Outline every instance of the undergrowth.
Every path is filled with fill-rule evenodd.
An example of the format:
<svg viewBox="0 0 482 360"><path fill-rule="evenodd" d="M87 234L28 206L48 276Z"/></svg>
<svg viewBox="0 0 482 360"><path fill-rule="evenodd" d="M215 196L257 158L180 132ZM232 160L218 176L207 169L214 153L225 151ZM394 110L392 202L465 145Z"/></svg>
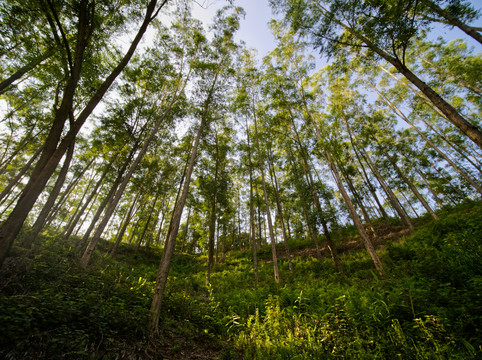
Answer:
<svg viewBox="0 0 482 360"><path fill-rule="evenodd" d="M145 332L160 253L160 249L138 250L122 245L114 259L105 255L108 243L102 243L89 268L83 271L77 264L79 255L74 248L55 237L44 237L36 251L29 254L17 247L2 270L0 281L0 357L10 359L200 359L205 358L244 359L476 359L482 356L481 312L482 268L482 207L480 203L468 203L439 213L441 221L421 224L411 236L387 242L377 250L384 264L384 277L377 275L368 256L361 250L344 251L341 255L345 275L338 274L329 258L293 257L294 272L290 273L286 259L280 258L281 283L274 283L272 263L263 260L259 264L259 282L255 284L250 252L232 252L214 267L209 286L205 282L205 256L183 254L174 257L161 319L161 333L154 338ZM300 239L296 247L311 246L306 240Z"/></svg>

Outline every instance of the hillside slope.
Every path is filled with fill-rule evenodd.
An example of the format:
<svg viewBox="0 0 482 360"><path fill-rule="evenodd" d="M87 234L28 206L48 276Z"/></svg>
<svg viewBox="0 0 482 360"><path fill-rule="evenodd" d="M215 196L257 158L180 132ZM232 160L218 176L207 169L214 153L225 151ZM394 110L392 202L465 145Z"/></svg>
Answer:
<svg viewBox="0 0 482 360"><path fill-rule="evenodd" d="M178 255L174 258L161 320L162 328L160 335L149 336L145 331L156 272L160 255L160 249L138 250L123 245L115 258L103 257L106 242L101 246L91 267L86 271L79 267L75 246L67 246L56 238L45 238L42 246L31 254L18 247L2 271L0 283L0 357L8 359L321 359L475 359L482 354L481 312L482 268L482 204L470 203L440 213L441 221L421 223L410 237L396 231L378 242L378 251L385 267L384 278L377 275L368 256L353 237L339 241L345 276L337 273L329 256L316 257L316 251L302 239L292 242L294 271L290 273L280 244L280 284L275 284L268 249L260 249L259 282L254 284L250 251L228 253L215 267L209 287L205 285L206 257L198 255Z"/></svg>

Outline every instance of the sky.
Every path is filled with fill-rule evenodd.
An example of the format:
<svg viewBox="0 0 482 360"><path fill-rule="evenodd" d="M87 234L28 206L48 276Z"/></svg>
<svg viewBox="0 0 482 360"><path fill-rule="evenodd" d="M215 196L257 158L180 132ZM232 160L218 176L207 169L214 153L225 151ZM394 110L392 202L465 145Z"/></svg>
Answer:
<svg viewBox="0 0 482 360"><path fill-rule="evenodd" d="M268 22L275 17L267 0L234 0L234 5L243 7L246 13L245 19L241 21L240 28L236 36L237 41L243 40L248 48L253 48L257 50L259 59L263 57L271 50L275 47L274 38L269 29ZM209 25L216 11L229 3L227 0L193 0L193 16L203 21L205 26ZM440 36L448 41L458 39L464 39L467 43L469 47L474 47L476 53L480 53L481 45L457 28L453 28L446 26L438 25L431 33L430 38L433 40ZM321 58L316 49L312 51L318 65L324 66L327 60ZM472 6L477 9L482 13L482 0L471 0ZM482 27L482 16L471 25Z"/></svg>
<svg viewBox="0 0 482 360"><path fill-rule="evenodd" d="M235 0L233 5L242 7L246 13L245 19L241 20L240 29L236 35L236 39L245 41L247 47L257 49L260 59L274 48L274 38L269 29L267 24L274 16L268 3L268 0ZM193 17L197 18L203 21L206 25L210 23L217 9L219 9L228 4L228 0L195 0L193 3Z"/></svg>

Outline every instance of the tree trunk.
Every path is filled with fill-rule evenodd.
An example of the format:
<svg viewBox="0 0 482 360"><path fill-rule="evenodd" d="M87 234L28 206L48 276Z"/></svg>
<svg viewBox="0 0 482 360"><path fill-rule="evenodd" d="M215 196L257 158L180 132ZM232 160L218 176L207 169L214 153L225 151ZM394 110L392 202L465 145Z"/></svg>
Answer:
<svg viewBox="0 0 482 360"><path fill-rule="evenodd" d="M405 176L401 170L396 164L394 160L388 155L384 149L382 149L387 158L394 168L401 179L405 182L412 192L422 204L427 211L433 218L435 220L439 220L438 216L435 213L424 198L410 180Z"/></svg>
<svg viewBox="0 0 482 360"><path fill-rule="evenodd" d="M343 185L339 174L329 152L325 150L325 155L327 159L331 170L333 174L339 190L346 204L350 214L358 231L367 251L371 257L374 264L379 273L383 276L383 269L382 264L369 237L364 228L357 213L356 212L352 203Z"/></svg>
<svg viewBox="0 0 482 360"><path fill-rule="evenodd" d="M157 202L159 195L157 191L156 194L150 210L148 216L148 218L144 227L143 231L139 240L137 249L139 248L142 242L143 241L148 228L151 220L152 219L152 215ZM146 243L146 248L147 248L149 244L149 240L147 240Z"/></svg>
<svg viewBox="0 0 482 360"><path fill-rule="evenodd" d="M48 50L43 54L34 59L29 63L22 67L13 74L6 79L0 82L0 95L6 92L11 84L15 81L19 79L25 74L33 69L51 56L57 51L57 46Z"/></svg>
<svg viewBox="0 0 482 360"><path fill-rule="evenodd" d="M458 128L476 144L482 149L482 133L478 127L467 121L453 106L448 103L429 86L419 78L398 59L390 55L374 44L366 37L345 25L340 23L343 27L362 41L374 52L392 64L401 74L421 91L445 116L448 121Z"/></svg>
<svg viewBox="0 0 482 360"><path fill-rule="evenodd" d="M44 225L46 220L47 216L51 210L56 200L65 181L66 176L70 166L74 151L74 144L72 144L67 151L65 159L62 167L52 190L48 198L30 231L24 240L24 247L30 248Z"/></svg>
<svg viewBox="0 0 482 360"><path fill-rule="evenodd" d="M193 170L199 143L205 124L208 110L209 102L205 110L192 150L191 156L185 177L182 192L180 197L176 203L171 220L170 225L162 255L156 279L156 285L150 310L150 315L148 327L149 331L153 333L158 331L159 319L164 292L168 277L171 262L175 247L181 217L188 193L191 176Z"/></svg>
<svg viewBox="0 0 482 360"><path fill-rule="evenodd" d="M434 2L430 0L421 0L421 2L431 9L440 16L446 19L449 24L457 27L477 41L482 44L482 36L477 30L461 21L456 17L440 7Z"/></svg>
<svg viewBox="0 0 482 360"><path fill-rule="evenodd" d="M216 154L215 153L216 158L214 180L214 193L212 198L212 202L210 214L209 228L208 247L207 269L206 280L206 284L209 285L210 281L211 270L213 266L214 245L214 241L216 228L216 224L217 200L217 185L219 165L219 158L218 137L216 132L215 138Z"/></svg>
<svg viewBox="0 0 482 360"><path fill-rule="evenodd" d="M180 253L182 254L184 250L185 243L187 239L189 226L191 212L192 208L190 207L188 210L188 215L186 221L185 230L183 236L182 244L181 245L181 249Z"/></svg>
<svg viewBox="0 0 482 360"><path fill-rule="evenodd" d="M123 222L120 230L116 237L116 240L110 252L110 257L114 256L116 252L118 247L122 241L123 237L132 217L132 214L139 198L141 191L142 187L140 187L137 192L135 197L127 213Z"/></svg>
<svg viewBox="0 0 482 360"><path fill-rule="evenodd" d="M377 88L370 84L370 86L383 98L385 102L392 110L396 114L400 117L416 131L422 138L425 141L446 161L451 165L453 169L459 173L470 185L482 195L482 188L477 184L475 180L470 177L466 172L462 170L443 152L430 140L415 126L413 124L403 113L399 110L384 96L379 92Z"/></svg>
<svg viewBox="0 0 482 360"><path fill-rule="evenodd" d="M282 206L280 201L279 188L275 170L272 161L268 153L268 164L271 175L276 204L279 219L286 250L287 251L287 255L289 267L289 271L292 272L293 270L293 266L291 258L291 253L287 235L283 218L283 211Z"/></svg>
<svg viewBox="0 0 482 360"><path fill-rule="evenodd" d="M253 117L255 129L255 140L256 146L258 153L258 157L261 176L262 182L265 205L266 209L267 219L271 244L272 255L274 272L274 278L275 282L279 283L279 272L277 259L276 248L276 240L274 234L270 210L267 190L266 185L264 169L264 162L263 155L260 148L259 141L259 137L257 127L257 122L256 115L253 111Z"/></svg>
<svg viewBox="0 0 482 360"><path fill-rule="evenodd" d="M72 219L66 227L63 236L65 239L69 238L76 226L80 219L91 202L98 194L99 188L110 170L110 165L104 171L99 179L95 184L94 188L85 202L81 207L79 211L72 217ZM79 207L81 204L79 202Z"/></svg>
<svg viewBox="0 0 482 360"><path fill-rule="evenodd" d="M246 117L246 132L247 136L248 156L249 179L250 193L249 203L250 219L250 227L249 240L251 244L252 248L253 262L253 268L255 283L258 284L258 276L257 253L257 248L255 228L254 200L253 187L253 169L251 153L251 149L249 131L248 122Z"/></svg>
<svg viewBox="0 0 482 360"><path fill-rule="evenodd" d="M43 148L43 146L42 145L30 159L22 168L19 172L9 183L2 191L0 194L0 201L2 201L10 192L13 188L20 180L25 174L35 160L40 154Z"/></svg>

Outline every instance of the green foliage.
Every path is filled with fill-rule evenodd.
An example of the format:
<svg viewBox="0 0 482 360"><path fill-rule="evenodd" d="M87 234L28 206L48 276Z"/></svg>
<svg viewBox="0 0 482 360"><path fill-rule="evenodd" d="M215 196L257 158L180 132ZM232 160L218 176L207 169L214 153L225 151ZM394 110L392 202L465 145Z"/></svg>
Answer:
<svg viewBox="0 0 482 360"><path fill-rule="evenodd" d="M254 282L250 252L228 252L223 262L214 266L209 287L205 284L206 257L197 255L178 255L174 257L161 316L161 335L150 342L145 331L160 253L158 249L143 250L121 245L115 258L102 258L100 252L109 248L107 243L101 242L92 267L86 271L75 265L79 254L56 238L44 238L38 254L15 264L15 271L3 270L0 297L1 357L65 358L74 359L105 357L114 359L122 350L135 357L144 354L174 358L182 352L208 351L212 358L237 359L477 359L481 354L480 309L481 273L482 204L470 202L439 212L440 221L421 224L412 236L392 243L378 252L385 264L385 277L378 277L365 251L350 250L341 254L346 276L337 274L330 258L293 257L294 273L289 273L287 259L279 258L281 283L274 283L272 264L260 254L258 284ZM312 246L308 240L300 239L292 244L300 250Z"/></svg>

